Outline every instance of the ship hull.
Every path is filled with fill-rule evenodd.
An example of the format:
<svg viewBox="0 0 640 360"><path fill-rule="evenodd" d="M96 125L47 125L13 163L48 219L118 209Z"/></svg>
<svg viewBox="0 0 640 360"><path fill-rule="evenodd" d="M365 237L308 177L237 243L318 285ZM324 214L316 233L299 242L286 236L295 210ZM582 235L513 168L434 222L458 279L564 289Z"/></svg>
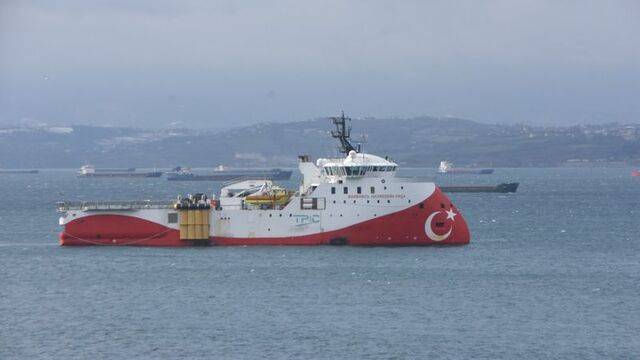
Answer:
<svg viewBox="0 0 640 360"><path fill-rule="evenodd" d="M78 174L77 176L81 178L113 178L117 177L130 178L155 178L163 176L161 172L148 172L144 173L128 172L125 171L121 172L115 172L111 173L107 172L99 172L87 174Z"/></svg>
<svg viewBox="0 0 640 360"><path fill-rule="evenodd" d="M13 169L0 169L0 174L38 174L39 172L39 170L31 170Z"/></svg>
<svg viewBox="0 0 640 360"><path fill-rule="evenodd" d="M449 174L493 174L494 170L489 168L485 169L469 169L459 168L455 168L453 169L449 169L440 173Z"/></svg>
<svg viewBox="0 0 640 360"><path fill-rule="evenodd" d="M180 230L150 219L160 219L165 215L159 210L147 210L151 215L147 218L126 213L118 214L92 214L69 221L64 226L64 230L60 235L60 244L66 246L104 245L109 246L147 246L178 247L202 245L237 246L296 245L300 246L319 245L390 246L457 245L467 244L470 240L469 230L463 217L442 192L437 187L433 194L423 201L407 208L331 230L298 234L293 227L291 233L284 236L236 236L232 233L221 233L214 229L208 240L193 241L180 239ZM211 218L226 216L221 212L214 210ZM242 232L251 227L250 220ZM455 214L451 220L449 214Z"/></svg>
<svg viewBox="0 0 640 360"><path fill-rule="evenodd" d="M60 244L67 246L105 245L116 246L152 246L175 247L189 246L188 242L180 241L179 231L155 222L133 216L121 214L97 214L83 217L65 224L64 231L60 233Z"/></svg>
<svg viewBox="0 0 640 360"><path fill-rule="evenodd" d="M503 183L493 186L484 186L480 185L470 186L445 186L441 187L441 191L448 193L453 193L457 192L464 193L514 193L518 190L519 183Z"/></svg>

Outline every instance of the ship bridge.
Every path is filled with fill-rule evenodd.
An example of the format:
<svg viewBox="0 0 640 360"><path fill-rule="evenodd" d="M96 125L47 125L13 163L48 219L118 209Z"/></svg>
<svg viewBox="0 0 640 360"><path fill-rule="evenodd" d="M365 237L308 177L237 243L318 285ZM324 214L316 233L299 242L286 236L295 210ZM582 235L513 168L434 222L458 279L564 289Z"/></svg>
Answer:
<svg viewBox="0 0 640 360"><path fill-rule="evenodd" d="M394 174L397 168L397 164L384 158L371 154L361 153L351 150L346 158L342 159L318 159L317 166L322 169L322 175L333 177L362 177L366 176L373 177L377 177L386 176Z"/></svg>
<svg viewBox="0 0 640 360"><path fill-rule="evenodd" d="M318 159L315 164L309 161L308 157L304 156L300 156L299 170L303 176L303 180L300 189L300 193L305 193L311 188L317 186L322 183L331 183L368 178L390 178L394 177L398 166L394 161L374 155L365 153L359 153L352 149L345 158L336 158L332 159L322 158Z"/></svg>

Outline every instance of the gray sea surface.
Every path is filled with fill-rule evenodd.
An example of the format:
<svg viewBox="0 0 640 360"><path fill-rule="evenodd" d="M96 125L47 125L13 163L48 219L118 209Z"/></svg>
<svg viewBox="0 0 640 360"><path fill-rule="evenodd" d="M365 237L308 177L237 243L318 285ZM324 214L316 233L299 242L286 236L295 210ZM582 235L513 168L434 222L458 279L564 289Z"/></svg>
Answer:
<svg viewBox="0 0 640 360"><path fill-rule="evenodd" d="M438 184L470 184L520 181L520 188L516 194L454 194L450 196L466 218L472 234L471 245L456 247L218 247L198 248L58 247L58 217L54 204L60 200L85 200L172 199L178 194L219 191L217 185L207 182L170 182L163 179L77 179L71 171L44 171L37 175L0 174L0 359L222 358L227 359L286 358L301 359L439 359L541 359L632 359L640 356L640 179L630 177L631 168L555 168L547 169L497 169L493 175L436 175L433 169L404 169L404 176L434 176ZM294 178L288 185L295 186L300 179Z"/></svg>

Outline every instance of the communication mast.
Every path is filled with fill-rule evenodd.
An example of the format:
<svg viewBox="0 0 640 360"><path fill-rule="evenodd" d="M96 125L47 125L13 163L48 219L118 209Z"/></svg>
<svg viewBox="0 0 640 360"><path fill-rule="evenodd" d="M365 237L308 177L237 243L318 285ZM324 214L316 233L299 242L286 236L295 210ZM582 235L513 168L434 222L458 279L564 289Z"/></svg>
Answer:
<svg viewBox="0 0 640 360"><path fill-rule="evenodd" d="M333 123L336 127L336 130L331 132L332 137L339 139L340 143L339 151L345 154L349 154L349 152L357 149L349 142L351 131L351 118L345 117L343 110L340 117L330 117Z"/></svg>

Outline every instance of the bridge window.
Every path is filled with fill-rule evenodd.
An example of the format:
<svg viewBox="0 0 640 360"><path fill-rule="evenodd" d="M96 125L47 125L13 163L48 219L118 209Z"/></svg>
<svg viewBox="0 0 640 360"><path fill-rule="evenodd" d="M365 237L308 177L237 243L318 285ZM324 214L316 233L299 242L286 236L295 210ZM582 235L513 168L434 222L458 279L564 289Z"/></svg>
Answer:
<svg viewBox="0 0 640 360"><path fill-rule="evenodd" d="M371 194L375 194L375 187L373 186L370 187L370 192Z"/></svg>
<svg viewBox="0 0 640 360"><path fill-rule="evenodd" d="M361 194L362 192L362 190L360 186L358 186L357 189L357 194Z"/></svg>
<svg viewBox="0 0 640 360"><path fill-rule="evenodd" d="M343 189L343 193L346 194L348 194L348 187L344 187Z"/></svg>
<svg viewBox="0 0 640 360"><path fill-rule="evenodd" d="M331 187L331 194L335 194L336 192L336 188L335 187Z"/></svg>

